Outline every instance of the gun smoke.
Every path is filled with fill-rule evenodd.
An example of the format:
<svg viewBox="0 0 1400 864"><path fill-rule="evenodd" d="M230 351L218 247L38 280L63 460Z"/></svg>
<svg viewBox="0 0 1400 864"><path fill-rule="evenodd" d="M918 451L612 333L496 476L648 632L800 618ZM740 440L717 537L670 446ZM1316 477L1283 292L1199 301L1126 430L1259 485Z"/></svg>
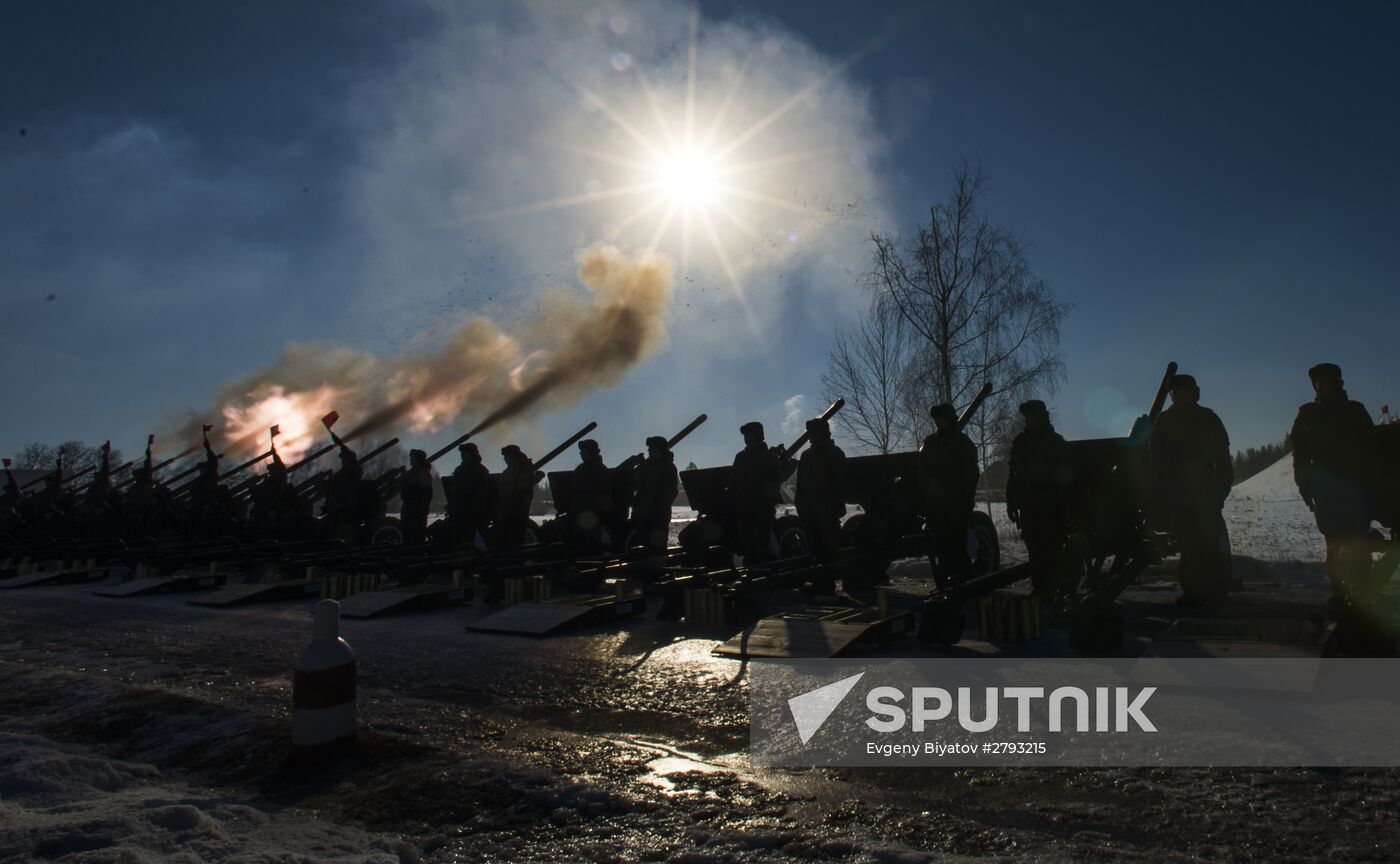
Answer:
<svg viewBox="0 0 1400 864"><path fill-rule="evenodd" d="M216 423L210 445L229 456L250 456L266 449L269 426L280 425L278 448L285 458L298 459L322 434L320 418L335 409L350 422L350 431L341 433L346 441L376 433L434 433L463 417L480 417L471 430L474 435L504 422L527 417L547 404L551 409L566 409L594 390L614 387L632 367L655 354L667 341L666 320L672 288L672 265L663 255L629 255L612 246L597 246L581 252L576 275L588 293L555 289L544 294L533 322L509 332L485 317L473 318L456 330L439 349L386 358L342 347L289 344L279 362L219 388L215 408L202 417L192 416L167 438L177 441L199 440L201 422Z"/></svg>

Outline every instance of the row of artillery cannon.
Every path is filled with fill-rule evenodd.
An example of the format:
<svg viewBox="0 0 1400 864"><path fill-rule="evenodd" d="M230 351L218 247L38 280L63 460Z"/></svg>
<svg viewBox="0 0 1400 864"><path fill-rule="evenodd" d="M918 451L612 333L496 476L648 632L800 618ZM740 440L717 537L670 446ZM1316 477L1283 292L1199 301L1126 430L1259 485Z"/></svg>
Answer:
<svg viewBox="0 0 1400 864"><path fill-rule="evenodd" d="M424 542L406 543L401 524L382 507L404 475L402 467L363 482L368 490L352 536L325 530L296 537L63 536L49 535L0 537L0 578L13 587L33 583L38 562L53 562L46 571L60 578L95 578L121 567L134 580L194 570L221 582L236 572L255 583L286 583L336 596L362 588L475 585L484 601L612 596L635 612L650 598L659 603L658 617L743 626L767 614L776 591L826 594L839 584L847 599L874 604L896 560L923 557L929 544L917 482L917 452L853 456L846 460L844 488L848 509L834 557L813 555L798 515L781 515L774 521L770 553L762 561L740 559L730 465L684 470L678 476L694 515L672 544L646 546L627 533L625 518L605 548L580 549L569 543L574 471L542 469L597 426L593 422L530 465L535 477L547 479L556 517L541 524L531 520L525 544L506 549L486 526L468 542L454 544L446 523L435 523ZM1064 458L1068 473L1064 550L1076 569L1071 596L1065 600L1074 648L1096 652L1119 651L1125 631L1118 597L1151 567L1176 553L1176 542L1155 502L1146 442L1164 403L1175 364L1169 365L1150 407L1127 436L1066 442ZM965 631L970 604L1030 577L1030 562L1002 563L997 527L989 513L977 510L971 520L966 541L974 576L930 591L917 609L919 637L944 644L958 643ZM1400 557L1400 426L1376 426L1376 502L1380 523L1391 531L1373 564L1374 585L1365 597L1393 647L1392 615L1379 583L1390 578ZM610 469L617 499L627 501L639 456ZM777 449L786 478L793 474L805 437ZM991 390L988 384L958 417L966 425ZM673 448L707 419L702 414L667 441ZM464 435L430 456L434 462L468 438ZM820 415L828 420L843 408L840 399ZM307 461L329 452L334 445L308 454ZM387 447L359 456L361 464Z"/></svg>

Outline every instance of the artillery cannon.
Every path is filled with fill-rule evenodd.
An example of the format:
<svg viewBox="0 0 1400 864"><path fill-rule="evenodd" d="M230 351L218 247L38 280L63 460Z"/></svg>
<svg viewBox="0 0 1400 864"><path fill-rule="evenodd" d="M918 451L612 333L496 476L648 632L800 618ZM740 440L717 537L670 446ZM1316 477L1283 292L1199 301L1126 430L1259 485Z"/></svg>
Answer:
<svg viewBox="0 0 1400 864"><path fill-rule="evenodd" d="M635 545L629 535L628 511L635 492L634 471L646 457L641 454L634 454L610 470L610 483L614 506L612 524L607 526L612 539L612 550L620 552ZM548 481L556 518L541 529L548 536L566 533L573 508L573 470L549 472ZM667 441L668 450L673 448L708 419L706 414L700 414ZM556 535L554 539L565 539Z"/></svg>
<svg viewBox="0 0 1400 864"><path fill-rule="evenodd" d="M689 552L699 554L718 546L738 548L738 530L731 491L733 466L716 466L708 468L680 471L680 480L690 505L700 515L680 532L679 543ZM806 555L807 548L800 521L795 515L784 515L774 521L773 540L779 558ZM782 468L781 480L785 483L796 470L797 464L791 457L807 442L809 435L804 431L792 445L774 448ZM845 406L844 400L838 399L820 414L818 418L828 421Z"/></svg>
<svg viewBox="0 0 1400 864"><path fill-rule="evenodd" d="M1082 589L1074 607L1071 642L1077 649L1094 651L1117 650L1121 645L1124 621L1115 601L1119 594L1151 565L1175 550L1171 536L1155 527L1149 483L1147 444L1151 429L1163 407L1177 364L1169 363L1148 413L1138 419L1128 437L1067 441L1062 454L1067 475L1065 558L1082 567ZM944 591L933 592L924 602L919 634L922 639L950 644L959 640L965 622L962 609L966 602L1030 576L1029 566L1022 564L984 574Z"/></svg>

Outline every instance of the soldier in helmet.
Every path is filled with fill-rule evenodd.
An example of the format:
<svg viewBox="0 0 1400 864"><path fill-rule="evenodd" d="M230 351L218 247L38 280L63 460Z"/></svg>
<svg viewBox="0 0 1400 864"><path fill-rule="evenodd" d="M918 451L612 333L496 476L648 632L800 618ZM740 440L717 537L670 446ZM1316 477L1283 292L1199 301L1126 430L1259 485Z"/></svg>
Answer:
<svg viewBox="0 0 1400 864"><path fill-rule="evenodd" d="M517 445L510 444L500 450L507 465L498 479L498 491L496 524L500 548L510 550L524 546L528 538L530 514L534 488L543 475L535 469L532 462Z"/></svg>
<svg viewBox="0 0 1400 864"><path fill-rule="evenodd" d="M324 509L330 535L352 545L359 541L359 533L361 484L364 472L357 453L332 431L331 436L338 448L341 465L330 478L327 488Z"/></svg>
<svg viewBox="0 0 1400 864"><path fill-rule="evenodd" d="M956 410L950 403L940 403L929 410L936 432L926 437L918 453L918 477L928 537L930 565L936 585L942 590L954 582L971 578L974 574L967 550L967 539L980 471L976 447L959 426Z"/></svg>
<svg viewBox="0 0 1400 864"><path fill-rule="evenodd" d="M478 532L490 523L494 509L494 497L490 472L484 465L476 443L467 442L457 447L462 461L453 472L448 485L447 515L450 538L453 546L476 543Z"/></svg>
<svg viewBox="0 0 1400 864"><path fill-rule="evenodd" d="M776 454L766 445L762 423L750 421L739 428L746 446L734 458L730 490L739 542L739 551L746 564L758 563L772 559L771 542L776 507L781 501L782 468Z"/></svg>
<svg viewBox="0 0 1400 864"><path fill-rule="evenodd" d="M1309 376L1316 395L1313 401L1301 405L1291 431L1295 479L1301 496L1314 513L1319 531L1324 535L1326 546L1326 567L1333 594L1331 605L1334 614L1341 611L1361 588L1371 562L1366 542L1373 514L1373 502L1368 480L1373 463L1372 445L1372 420L1364 404L1349 399L1338 365L1325 362L1309 369Z"/></svg>
<svg viewBox="0 0 1400 864"><path fill-rule="evenodd" d="M663 550L669 545L669 530L672 508L679 490L679 477L667 439L661 436L651 436L646 439L647 455L637 469L635 498L632 510L631 530L633 541L654 550Z"/></svg>
<svg viewBox="0 0 1400 864"><path fill-rule="evenodd" d="M434 493L432 470L425 451L413 448L410 452L410 463L401 481L400 492L401 505L400 520L404 543L408 545L420 545L426 542L427 522L430 508Z"/></svg>
<svg viewBox="0 0 1400 864"><path fill-rule="evenodd" d="M844 452L833 441L828 421L820 417L805 422L811 445L799 457L795 503L811 552L818 560L829 561L835 558L839 545L841 521L846 512Z"/></svg>
<svg viewBox="0 0 1400 864"><path fill-rule="evenodd" d="M1047 408L1042 400L1030 400L1020 404L1019 411L1024 421L1024 429L1016 435L1011 446L1006 494L1007 515L1019 528L1027 548L1033 592L1043 599L1052 600L1062 593L1072 592L1075 586L1063 584L1060 571L1060 555L1065 538L1069 475L1065 454L1065 439L1055 431Z"/></svg>
<svg viewBox="0 0 1400 864"><path fill-rule="evenodd" d="M1184 605L1212 605L1224 601L1230 589L1229 539L1222 511L1233 482L1233 466L1226 429L1214 411L1199 404L1200 389L1192 375L1176 374L1169 382L1172 405L1159 416L1150 433L1148 451L1155 491L1168 526L1173 533L1180 551L1178 574L1183 593L1178 602Z"/></svg>
<svg viewBox="0 0 1400 864"><path fill-rule="evenodd" d="M572 474L572 498L569 515L570 531L569 541L575 551L584 554L597 554L610 545L611 538L607 529L611 523L614 508L613 483L610 471L603 460L598 442L593 439L584 439L577 444L581 461Z"/></svg>

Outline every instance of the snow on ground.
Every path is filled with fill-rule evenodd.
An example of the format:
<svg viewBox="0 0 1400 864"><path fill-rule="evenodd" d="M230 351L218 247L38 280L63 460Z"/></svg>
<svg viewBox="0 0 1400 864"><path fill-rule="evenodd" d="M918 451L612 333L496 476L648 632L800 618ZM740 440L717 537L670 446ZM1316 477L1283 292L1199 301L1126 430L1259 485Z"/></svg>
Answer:
<svg viewBox="0 0 1400 864"><path fill-rule="evenodd" d="M1325 559L1325 546L1312 514L1300 497L1293 479L1291 454L1233 488L1226 502L1224 512L1234 553L1267 562L1318 562Z"/></svg>
<svg viewBox="0 0 1400 864"><path fill-rule="evenodd" d="M400 864L419 861L416 849L409 844L315 819L283 817L203 790L195 790L152 765L111 759L79 746L58 743L43 736L0 732L0 861L55 860L59 861L168 862L242 862L302 864L351 861L366 864Z"/></svg>

